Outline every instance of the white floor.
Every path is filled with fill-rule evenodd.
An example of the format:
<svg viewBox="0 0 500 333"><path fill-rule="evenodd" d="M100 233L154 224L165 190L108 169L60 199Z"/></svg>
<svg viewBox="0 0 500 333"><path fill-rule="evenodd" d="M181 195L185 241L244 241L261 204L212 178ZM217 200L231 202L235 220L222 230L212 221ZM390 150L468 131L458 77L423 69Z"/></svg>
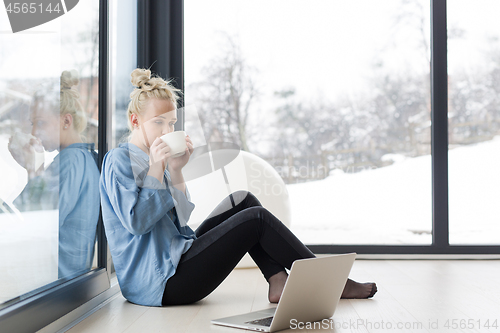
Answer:
<svg viewBox="0 0 500 333"><path fill-rule="evenodd" d="M302 331L345 332L500 332L500 289L497 284L500 273L500 262L496 260L356 260L350 277L359 281L376 281L379 291L372 300L341 300L332 321L324 321L321 327L286 330L282 332ZM274 306L267 301L267 284L258 269L237 269L230 274L220 287L205 299L193 305L158 308L138 306L128 302L120 295L108 304L69 330L70 333L83 332L223 332L244 332L240 330L209 324L212 319Z"/></svg>

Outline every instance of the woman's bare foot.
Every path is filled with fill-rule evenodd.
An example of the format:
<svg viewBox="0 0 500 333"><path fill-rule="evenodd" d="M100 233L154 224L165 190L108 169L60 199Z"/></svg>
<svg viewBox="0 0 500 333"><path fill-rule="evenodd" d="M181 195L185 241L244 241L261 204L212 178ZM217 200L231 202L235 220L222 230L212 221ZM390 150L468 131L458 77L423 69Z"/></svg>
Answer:
<svg viewBox="0 0 500 333"><path fill-rule="evenodd" d="M274 303L278 303L284 288L288 275L285 271L282 271L270 277L268 281L269 285L269 292L268 296L269 302Z"/></svg>
<svg viewBox="0 0 500 333"><path fill-rule="evenodd" d="M352 280L348 279L344 288L341 298L356 299L371 298L377 292L377 288L375 283L359 283Z"/></svg>

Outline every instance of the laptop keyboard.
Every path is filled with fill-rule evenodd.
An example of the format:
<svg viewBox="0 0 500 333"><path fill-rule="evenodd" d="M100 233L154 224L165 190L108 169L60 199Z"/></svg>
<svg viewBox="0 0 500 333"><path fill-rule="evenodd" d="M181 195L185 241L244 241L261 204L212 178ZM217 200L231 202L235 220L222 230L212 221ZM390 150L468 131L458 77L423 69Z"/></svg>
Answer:
<svg viewBox="0 0 500 333"><path fill-rule="evenodd" d="M273 318L273 316L269 317L268 317L251 321L246 322L244 323L251 324L252 324L264 326L270 326Z"/></svg>

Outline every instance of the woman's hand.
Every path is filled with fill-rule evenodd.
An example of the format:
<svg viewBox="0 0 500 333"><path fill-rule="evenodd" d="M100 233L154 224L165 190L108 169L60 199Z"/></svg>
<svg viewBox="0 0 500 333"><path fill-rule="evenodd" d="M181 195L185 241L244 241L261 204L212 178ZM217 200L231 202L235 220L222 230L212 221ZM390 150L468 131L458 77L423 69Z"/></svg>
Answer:
<svg viewBox="0 0 500 333"><path fill-rule="evenodd" d="M149 162L150 166L154 166L161 165L163 171L167 164L167 159L170 155L170 147L158 137L157 137L150 147L149 156L150 157Z"/></svg>
<svg viewBox="0 0 500 333"><path fill-rule="evenodd" d="M168 163L170 175L175 176L187 163L191 154L194 150L192 142L188 135L186 138L186 143L187 147L184 155L174 158L171 157L170 148L165 142L158 137L150 147L149 154L150 160L149 158L150 169L148 174L158 179L163 184L163 174Z"/></svg>
<svg viewBox="0 0 500 333"><path fill-rule="evenodd" d="M164 172L167 164L166 159L170 149L160 138L156 138L149 148L149 163L150 167L147 175L154 177L159 180L159 182L163 184Z"/></svg>
<svg viewBox="0 0 500 333"><path fill-rule="evenodd" d="M22 140L13 136L9 139L8 148L9 151L18 164L28 171L28 174L33 177L40 173L40 170L43 170L43 162L41 167L37 170L35 170L35 152L43 153L43 147L38 139L29 135L24 134L23 139L25 140ZM18 137L22 135L23 134L18 134Z"/></svg>
<svg viewBox="0 0 500 333"><path fill-rule="evenodd" d="M186 165L189 160L191 154L193 153L194 149L192 141L189 136L188 134L185 138L187 147L185 150L185 154L181 156L177 157L171 157L169 152L167 159L168 166L169 170L170 173L179 171Z"/></svg>

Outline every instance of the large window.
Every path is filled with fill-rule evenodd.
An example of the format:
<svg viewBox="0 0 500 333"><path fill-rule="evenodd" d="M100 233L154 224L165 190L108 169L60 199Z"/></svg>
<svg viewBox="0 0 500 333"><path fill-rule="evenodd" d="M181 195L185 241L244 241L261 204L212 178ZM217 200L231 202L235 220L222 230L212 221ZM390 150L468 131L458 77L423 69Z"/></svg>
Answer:
<svg viewBox="0 0 500 333"><path fill-rule="evenodd" d="M99 173L97 156L98 130L99 1L85 1L58 19L28 30L16 33L1 33L0 38L1 49L0 88L0 170L2 186L0 192L0 254L0 302L6 302L59 281L64 281L97 267L96 254L96 234L99 215L99 194L98 185ZM6 12L2 11L1 30L6 31L10 30Z"/></svg>
<svg viewBox="0 0 500 333"><path fill-rule="evenodd" d="M470 1L466 0L455 0L448 3L449 87L449 102L448 106L449 132L450 244L500 244L500 206L498 202L500 195L500 128L500 30L496 13L500 12L500 2L493 0Z"/></svg>
<svg viewBox="0 0 500 333"><path fill-rule="evenodd" d="M498 34L494 17L497 1L451 1L447 9L447 0L335 1L274 1L184 0L184 16L185 102L197 115L203 129L202 139L209 141L229 141L266 160L286 183L291 205L291 229L317 252L354 251L369 253L498 253L498 247L481 245L498 244L498 187L495 171L498 166L495 150L498 132Z"/></svg>
<svg viewBox="0 0 500 333"><path fill-rule="evenodd" d="M430 2L425 0L405 1L318 1L305 5L304 1L209 1L185 0L185 27L186 105L194 105L205 122L206 135L210 141L234 141L243 149L261 157L271 164L287 184L292 210L291 230L306 244L431 244L432 212L430 122Z"/></svg>
<svg viewBox="0 0 500 333"><path fill-rule="evenodd" d="M0 324L2 331L35 331L74 309L110 287L106 266L106 245L102 228L99 223L100 209L99 187L100 161L105 151L105 118L107 94L108 20L108 1L91 0L73 4L63 1L56 7L50 7L53 14L59 9L60 16L41 25L13 34L6 11L0 9L0 164Z"/></svg>

